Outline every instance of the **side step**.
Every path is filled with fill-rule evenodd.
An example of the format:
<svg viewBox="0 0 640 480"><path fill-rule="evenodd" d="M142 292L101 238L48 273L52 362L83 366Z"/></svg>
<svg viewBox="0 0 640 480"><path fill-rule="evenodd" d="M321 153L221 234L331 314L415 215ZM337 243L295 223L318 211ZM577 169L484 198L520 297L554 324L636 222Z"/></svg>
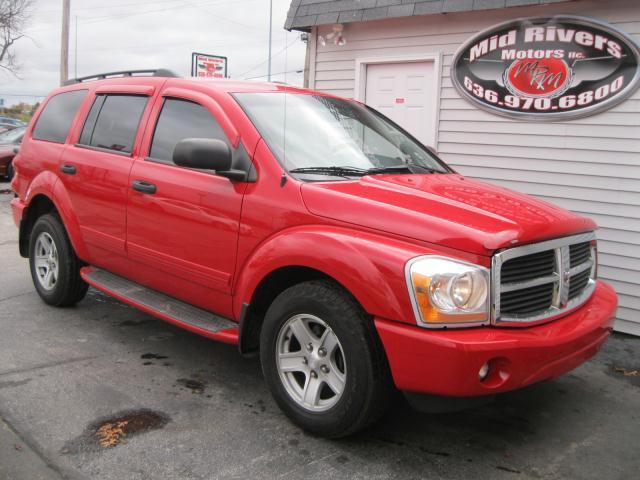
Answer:
<svg viewBox="0 0 640 480"><path fill-rule="evenodd" d="M227 343L237 345L239 332L237 323L171 297L96 267L89 266L82 268L80 272L83 279L93 287L130 305L175 325L203 336Z"/></svg>

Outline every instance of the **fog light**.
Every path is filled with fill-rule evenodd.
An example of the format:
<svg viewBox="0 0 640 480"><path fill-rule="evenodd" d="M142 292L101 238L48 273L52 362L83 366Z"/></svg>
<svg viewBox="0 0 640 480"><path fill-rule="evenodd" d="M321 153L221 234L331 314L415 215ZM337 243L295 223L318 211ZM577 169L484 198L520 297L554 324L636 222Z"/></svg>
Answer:
<svg viewBox="0 0 640 480"><path fill-rule="evenodd" d="M479 373L479 380L482 381L486 378L489 372L490 366L489 367L489 362L487 362L480 368Z"/></svg>

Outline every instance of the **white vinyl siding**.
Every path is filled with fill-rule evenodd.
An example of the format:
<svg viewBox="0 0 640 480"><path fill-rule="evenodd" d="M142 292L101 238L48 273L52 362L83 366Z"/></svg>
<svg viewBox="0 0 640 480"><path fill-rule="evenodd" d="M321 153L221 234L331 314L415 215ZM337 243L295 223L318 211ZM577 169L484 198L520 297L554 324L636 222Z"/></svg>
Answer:
<svg viewBox="0 0 640 480"><path fill-rule="evenodd" d="M344 32L347 44L339 48L330 41L323 48L313 37L310 73L310 87L346 97L354 97L356 59L413 56L441 53L443 66L439 102L437 149L443 159L463 174L533 195L594 219L599 225L599 276L613 285L619 295L620 304L616 329L640 335L640 90L623 103L603 113L583 119L554 123L526 122L507 119L480 110L462 98L452 86L449 70L453 55L460 45L477 33L498 23L520 17L571 14L605 20L640 40L640 2L628 0L578 0L574 2L553 4L542 7L528 7L390 19L346 24ZM330 33L331 25L314 28L314 35Z"/></svg>

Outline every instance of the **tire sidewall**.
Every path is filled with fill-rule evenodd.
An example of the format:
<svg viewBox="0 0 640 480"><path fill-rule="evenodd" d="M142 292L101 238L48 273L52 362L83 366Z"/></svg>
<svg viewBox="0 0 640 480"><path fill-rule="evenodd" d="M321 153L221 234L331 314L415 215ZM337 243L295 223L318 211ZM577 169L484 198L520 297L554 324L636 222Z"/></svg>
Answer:
<svg viewBox="0 0 640 480"><path fill-rule="evenodd" d="M278 297L267 311L261 334L261 361L264 376L280 408L295 422L302 425L308 430L314 433L327 436L339 435L340 431L345 430L345 424L354 423L358 419L370 393L373 379L371 374L370 355L364 332L358 332L360 319L354 317L360 314L356 308L345 310L333 305L328 305L321 301L310 297L297 297L295 290L299 285L291 288ZM289 395L285 389L276 365L277 340L280 331L287 320L296 314L310 314L316 316L326 322L339 339L344 354L347 374L345 389L341 397L334 406L323 412L311 412L298 405ZM324 288L321 283L315 288Z"/></svg>
<svg viewBox="0 0 640 480"><path fill-rule="evenodd" d="M64 228L57 216L50 214L46 214L39 218L36 222L30 234L29 251L29 258L30 270L34 285L41 298L47 303L53 305L57 305L61 303L66 293L66 285L69 281L70 254L69 245ZM37 276L35 264L35 247L38 236L44 232L48 233L51 237L55 245L58 256L58 276L55 287L51 290L47 290L41 285Z"/></svg>

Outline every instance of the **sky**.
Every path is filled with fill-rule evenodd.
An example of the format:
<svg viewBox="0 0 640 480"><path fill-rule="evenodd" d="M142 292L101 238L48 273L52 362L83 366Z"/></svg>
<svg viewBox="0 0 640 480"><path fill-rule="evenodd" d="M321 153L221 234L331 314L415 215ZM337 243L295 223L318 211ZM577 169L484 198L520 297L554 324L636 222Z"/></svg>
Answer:
<svg viewBox="0 0 640 480"><path fill-rule="evenodd" d="M228 57L229 76L238 79L266 80L268 51L269 0L71 0L71 12L69 58L69 77L92 75L98 73L131 69L168 68L183 76L190 76L192 51ZM0 96L7 106L23 100L33 104L59 85L60 36L62 9L62 0L34 0L31 17L25 30L27 37L19 40L14 51L20 65L19 78L5 72L0 72ZM283 28L290 0L273 0L272 79L296 85L302 85L303 73L296 73L304 68L305 47L298 32L288 32ZM77 21L77 59L76 54L76 17Z"/></svg>

